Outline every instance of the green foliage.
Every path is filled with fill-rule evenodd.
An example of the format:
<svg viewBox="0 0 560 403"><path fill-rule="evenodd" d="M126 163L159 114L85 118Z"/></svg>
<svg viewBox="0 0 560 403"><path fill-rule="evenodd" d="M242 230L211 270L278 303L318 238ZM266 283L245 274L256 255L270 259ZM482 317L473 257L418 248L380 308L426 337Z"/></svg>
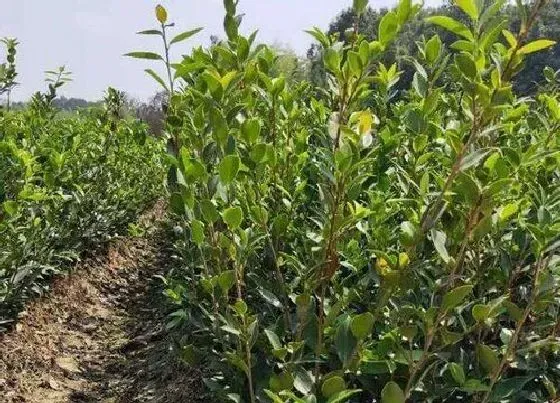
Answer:
<svg viewBox="0 0 560 403"><path fill-rule="evenodd" d="M122 93L110 88L106 101L106 114L101 117L86 114L63 117L56 116L53 101L57 91L68 79L66 71L62 68L54 72L48 72L49 92L35 95L28 109L0 113L0 330L13 319L25 300L48 289L48 280L54 275L64 272L82 252L90 250L118 233L126 233L128 223L135 219L136 215L161 194L164 174L162 143L147 136L147 129L139 122L121 120Z"/></svg>
<svg viewBox="0 0 560 403"><path fill-rule="evenodd" d="M216 399L253 402L432 401L498 401L515 395L520 401L556 399L554 385L558 384L560 289L558 238L560 227L558 84L555 72L547 71L548 85L536 99L517 97L511 83L535 51L551 44L528 36L545 4L540 1L530 6L524 26L504 35L508 22L493 3L457 1L459 16L429 16L426 22L435 31L406 57L414 70L412 79L401 84L401 98L393 98L403 74L396 63L386 63L384 58L420 8L405 0L381 17L373 39L363 35L360 25L369 12L362 1L353 2L359 18L344 37L309 30L319 43L326 86L317 90L309 82L289 83L273 69L276 59L270 47L256 44L255 34L245 37L239 34L240 17L235 0L224 0L226 41L216 42L208 49L196 48L173 67L182 90L171 94L166 130L176 134L179 152L169 156L174 183L171 199L178 231L175 247L181 263L169 276L167 293L178 306L168 326L177 330L178 343L189 351L189 360L205 367L206 383Z"/></svg>
<svg viewBox="0 0 560 403"><path fill-rule="evenodd" d="M0 64L0 95L1 95L12 90L17 84L15 81L17 75L15 59L17 51L16 49L18 44L17 40L12 38L2 38L0 40L4 45L6 49L6 62Z"/></svg>
<svg viewBox="0 0 560 403"><path fill-rule="evenodd" d="M516 7L503 0L488 3L488 7L482 9L483 2L472 0L456 1L456 7L452 7L448 4L435 8L428 8L422 11L405 26L400 34L381 57L386 66L397 62L402 78L395 88L400 91L406 89L415 72L414 66L409 62L409 56L414 54L423 46L423 42L437 33L448 48L456 39L455 35L467 36L466 41L472 33L476 35L476 30L470 33L468 25L471 19L480 27L491 24L499 17L506 17L504 26L496 27L486 40L498 34L501 29L518 30L521 24L520 15ZM560 47L553 46L524 61L525 68L517 73L511 82L521 95L534 94L538 88L538 83L544 83L543 69L548 66L554 71L560 70ZM543 37L555 40L560 39L560 1L545 1L539 11L539 22L531 25L531 29L527 31L527 42L536 41ZM360 31L370 40L377 39L381 19L389 11L385 9L377 10L366 7L357 22ZM341 12L335 19L329 29L328 34L338 35L341 41L350 41L355 25L355 12L352 8ZM326 85L319 45L314 45L308 50L309 66L309 74L312 81L322 85ZM455 34L444 29L445 26L455 29ZM539 41L542 47L548 42ZM467 45L463 43L455 46Z"/></svg>
<svg viewBox="0 0 560 403"><path fill-rule="evenodd" d="M172 75L170 55L170 50L173 45L185 41L200 32L203 28L198 28L178 34L170 40L168 38L168 32L169 28L173 27L175 23L167 23L168 15L167 11L163 6L158 4L155 9L156 20L160 23L160 28L147 30L138 32L139 35L156 35L162 38L164 49L163 56L157 53L146 51L138 51L130 52L124 55L132 58L159 61L164 61L167 74L167 82L151 68L144 71L153 78L157 83L161 85L166 92L173 92L175 79Z"/></svg>

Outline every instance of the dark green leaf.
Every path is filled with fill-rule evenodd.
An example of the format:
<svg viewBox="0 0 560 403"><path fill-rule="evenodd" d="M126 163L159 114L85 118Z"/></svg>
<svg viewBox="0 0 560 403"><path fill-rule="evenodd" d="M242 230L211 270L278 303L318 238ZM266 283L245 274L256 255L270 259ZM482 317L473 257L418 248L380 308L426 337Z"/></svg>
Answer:
<svg viewBox="0 0 560 403"><path fill-rule="evenodd" d="M203 30L203 28L197 28L192 30L184 32L180 34L179 34L172 39L169 45L172 45L179 42L186 40L199 32Z"/></svg>
<svg viewBox="0 0 560 403"><path fill-rule="evenodd" d="M472 292L473 286L471 285L464 285L455 288L444 295L442 302L442 308L444 311L448 311L456 307L462 303L467 296Z"/></svg>
<svg viewBox="0 0 560 403"><path fill-rule="evenodd" d="M126 56L140 59L153 60L163 60L163 58L158 54L151 52L143 52L139 51L137 52L131 52L124 55Z"/></svg>

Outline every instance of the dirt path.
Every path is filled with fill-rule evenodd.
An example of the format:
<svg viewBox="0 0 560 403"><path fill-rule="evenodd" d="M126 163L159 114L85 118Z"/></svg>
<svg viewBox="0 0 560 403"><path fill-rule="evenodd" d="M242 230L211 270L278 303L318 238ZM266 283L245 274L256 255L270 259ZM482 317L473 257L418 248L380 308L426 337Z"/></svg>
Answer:
<svg viewBox="0 0 560 403"><path fill-rule="evenodd" d="M157 206L141 220L141 226L147 227L148 236L123 238L111 243L104 254L81 262L72 275L55 280L52 291L46 296L30 303L23 317L12 331L0 337L0 402L188 402L201 401L201 384L195 371L187 369L173 359L165 331L160 288L153 276L162 273L169 261L169 252L157 225L163 214L161 206Z"/></svg>

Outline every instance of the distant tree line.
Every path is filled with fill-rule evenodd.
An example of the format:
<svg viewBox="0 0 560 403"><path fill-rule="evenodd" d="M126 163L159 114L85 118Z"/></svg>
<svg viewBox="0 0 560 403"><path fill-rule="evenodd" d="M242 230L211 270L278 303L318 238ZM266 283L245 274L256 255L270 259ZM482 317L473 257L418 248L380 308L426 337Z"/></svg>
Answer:
<svg viewBox="0 0 560 403"><path fill-rule="evenodd" d="M150 127L150 131L155 135L160 135L163 129L163 106L166 100L166 96L164 92L157 93L147 101L140 101L123 92L123 96L121 110L123 118L130 118L134 117L144 122ZM52 102L53 107L62 112L73 113L73 112L89 110L93 111L98 110L100 113L104 104L104 100L90 101L81 98L67 97L62 96L58 98L55 98ZM17 102L11 102L10 108L15 110L24 108L30 103L27 101L19 101Z"/></svg>

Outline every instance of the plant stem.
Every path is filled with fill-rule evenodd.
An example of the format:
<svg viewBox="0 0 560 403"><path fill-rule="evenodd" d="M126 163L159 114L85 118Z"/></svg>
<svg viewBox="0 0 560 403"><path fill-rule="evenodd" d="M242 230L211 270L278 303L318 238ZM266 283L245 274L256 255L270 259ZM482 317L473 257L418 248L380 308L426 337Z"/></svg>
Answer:
<svg viewBox="0 0 560 403"><path fill-rule="evenodd" d="M165 24L162 24L162 36L164 45L165 55L165 60L167 75L168 75L170 94L171 96L174 92L174 83L172 78L170 61L169 56L169 46L167 42L166 29L166 28Z"/></svg>
<svg viewBox="0 0 560 403"><path fill-rule="evenodd" d="M249 387L250 399L252 403L256 401L253 387L252 374L252 370L251 366L252 366L251 352L248 340L246 343L246 356L248 371L248 379Z"/></svg>
<svg viewBox="0 0 560 403"><path fill-rule="evenodd" d="M469 137L465 143L461 148L456 158L449 175L440 194L431 208L427 208L422 217L421 222L421 231L424 235L428 230L432 228L443 205L445 195L450 188L460 171L460 169L467 152L478 136L479 130L477 119L477 115L475 99L475 95L473 94L472 106L473 118L473 123Z"/></svg>
<svg viewBox="0 0 560 403"><path fill-rule="evenodd" d="M317 336L315 352L315 369L314 373L316 386L317 390L319 386L320 370L320 358L322 350L323 338L324 316L324 302L326 287L324 281L321 286L320 293L320 297L318 303L319 314L317 330Z"/></svg>
<svg viewBox="0 0 560 403"><path fill-rule="evenodd" d="M520 320L517 323L515 331L508 345L507 349L498 366L493 372L490 377L490 383L488 391L484 395L480 403L487 403L489 399L494 386L500 377L512 354L514 354L522 329L530 314L538 294L538 287L540 274L544 267L548 266L552 255L551 255L545 259L541 254L535 265L533 283L533 287L529 301Z"/></svg>
<svg viewBox="0 0 560 403"><path fill-rule="evenodd" d="M169 95L168 93L169 98L168 102L170 101L172 96L174 93L174 81L172 76L170 59L169 54L169 45L167 41L166 25L162 23L162 37L164 45L165 57L165 62L166 68L169 84ZM177 133L174 129L173 138L173 146L176 157L179 155L180 145L179 135Z"/></svg>
<svg viewBox="0 0 560 403"><path fill-rule="evenodd" d="M404 393L407 400L409 398L413 388L416 384L415 379L418 373L424 366L428 359L430 349L434 339L436 331L436 326L442 319L443 314L440 310L436 316L434 323L434 327L428 330L424 344L423 353L420 359L410 372L409 378L406 385Z"/></svg>

